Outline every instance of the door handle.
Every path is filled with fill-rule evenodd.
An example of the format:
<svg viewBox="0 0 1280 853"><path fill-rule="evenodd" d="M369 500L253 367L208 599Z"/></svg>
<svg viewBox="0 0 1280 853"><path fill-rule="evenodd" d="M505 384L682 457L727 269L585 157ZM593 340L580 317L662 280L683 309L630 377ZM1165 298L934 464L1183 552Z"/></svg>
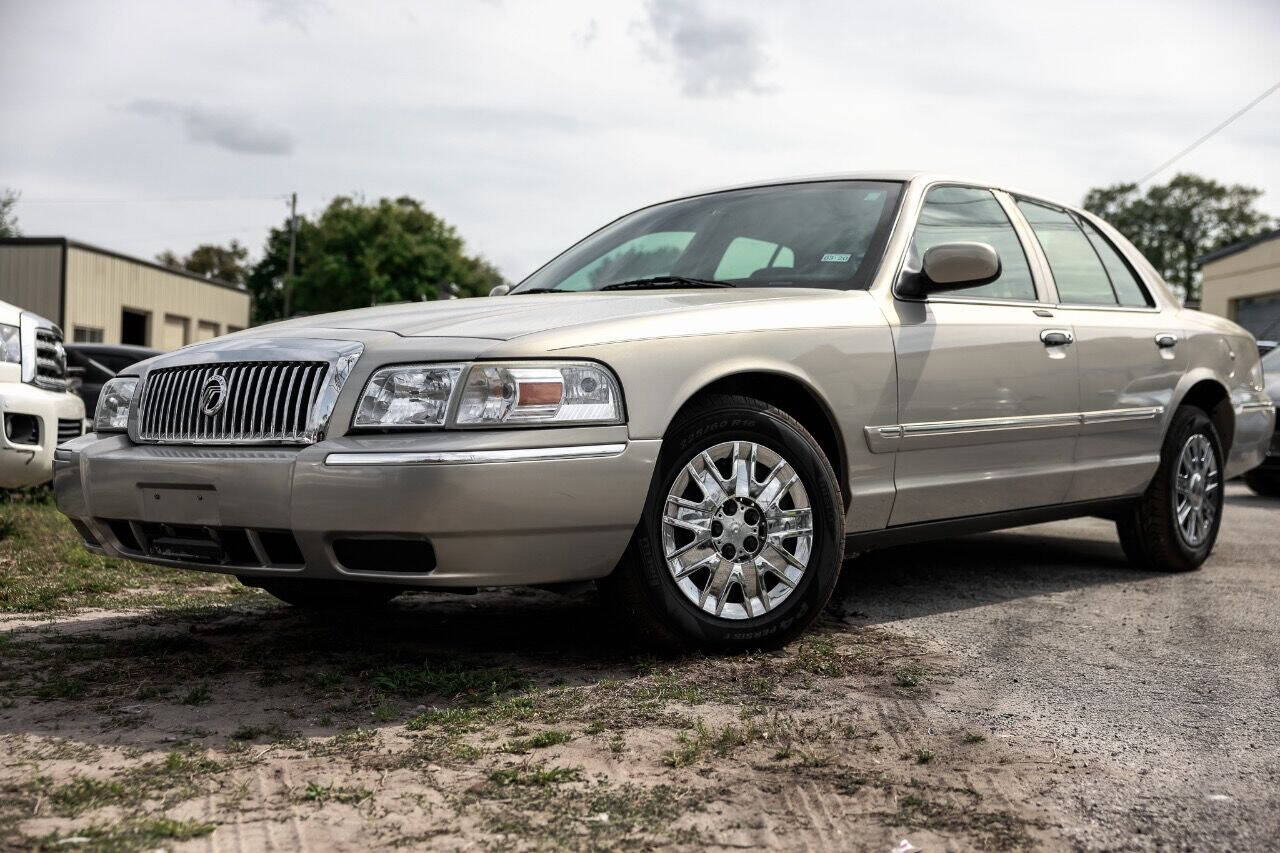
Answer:
<svg viewBox="0 0 1280 853"><path fill-rule="evenodd" d="M1040 338L1045 346L1064 346L1073 343L1074 339L1074 335L1072 331L1063 329L1045 329L1040 334Z"/></svg>
<svg viewBox="0 0 1280 853"><path fill-rule="evenodd" d="M1178 341L1177 335L1166 332L1161 332L1154 335L1154 340L1157 346L1162 349L1172 348L1177 345Z"/></svg>

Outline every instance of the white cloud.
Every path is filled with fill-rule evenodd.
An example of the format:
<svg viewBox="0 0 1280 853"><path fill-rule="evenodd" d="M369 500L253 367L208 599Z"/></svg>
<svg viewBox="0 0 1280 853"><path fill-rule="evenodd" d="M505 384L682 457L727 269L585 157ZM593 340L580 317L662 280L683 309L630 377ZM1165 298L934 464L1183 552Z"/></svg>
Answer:
<svg viewBox="0 0 1280 853"><path fill-rule="evenodd" d="M155 99L139 99L128 103L126 110L140 115L176 118L181 122L189 139L196 142L207 143L235 152L256 154L283 155L291 153L294 147L294 139L288 131L271 125L241 111L215 108L197 104L181 104Z"/></svg>
<svg viewBox="0 0 1280 853"><path fill-rule="evenodd" d="M647 25L658 46L649 48L656 58L673 62L685 94L695 97L724 96L743 92L762 93L767 89L760 79L769 62L763 47L764 37L757 25L745 17L729 16L711 11L702 0L649 0L647 11Z"/></svg>

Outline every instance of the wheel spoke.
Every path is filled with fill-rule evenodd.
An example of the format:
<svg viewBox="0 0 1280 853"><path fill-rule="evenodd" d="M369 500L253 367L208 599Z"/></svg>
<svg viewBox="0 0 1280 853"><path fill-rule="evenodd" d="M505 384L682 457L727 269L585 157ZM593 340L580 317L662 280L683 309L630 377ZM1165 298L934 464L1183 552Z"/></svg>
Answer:
<svg viewBox="0 0 1280 853"><path fill-rule="evenodd" d="M673 575L678 581L688 577L701 569L709 567L713 563L720 560L718 553L712 552L711 554L674 572Z"/></svg>
<svg viewBox="0 0 1280 853"><path fill-rule="evenodd" d="M697 605L704 610L709 597L715 602L715 611L718 616L723 609L724 601L727 591L729 579L734 565L718 557L718 564L713 570L712 574L702 592Z"/></svg>

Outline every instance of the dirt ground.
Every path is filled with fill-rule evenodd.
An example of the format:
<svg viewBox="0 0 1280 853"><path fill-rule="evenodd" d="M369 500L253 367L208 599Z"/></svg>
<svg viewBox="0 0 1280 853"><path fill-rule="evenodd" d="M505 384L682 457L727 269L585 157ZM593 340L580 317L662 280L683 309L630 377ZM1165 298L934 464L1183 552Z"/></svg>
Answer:
<svg viewBox="0 0 1280 853"><path fill-rule="evenodd" d="M1068 849L1265 849L1280 844L1280 603L1280 507L1232 485L1218 552L1201 572L1174 577L1138 573L1125 566L1109 523L1082 520L879 552L850 562L832 606L812 635L780 652L731 658L654 659L619 644L591 598L529 591L403 595L380 617L308 618L233 583L184 573L180 589L116 563L75 563L50 508L17 508L0 515L0 677L0 848L143 850L756 848L889 851L905 839L921 850Z"/></svg>

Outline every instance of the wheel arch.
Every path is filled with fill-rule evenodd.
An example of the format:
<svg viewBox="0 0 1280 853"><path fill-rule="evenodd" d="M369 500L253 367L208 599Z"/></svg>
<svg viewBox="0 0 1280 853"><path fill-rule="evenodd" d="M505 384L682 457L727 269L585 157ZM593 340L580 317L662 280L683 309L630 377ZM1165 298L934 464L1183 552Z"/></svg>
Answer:
<svg viewBox="0 0 1280 853"><path fill-rule="evenodd" d="M1210 419L1218 433L1222 446L1224 457L1229 455L1235 436L1235 415L1229 390L1217 377L1207 374L1199 376L1189 376L1186 389L1176 399L1174 409L1186 405L1202 409Z"/></svg>
<svg viewBox="0 0 1280 853"><path fill-rule="evenodd" d="M848 476L848 458L844 437L829 405L820 393L808 382L794 374L768 369L750 369L728 373L706 382L686 396L680 403L667 428L679 420L681 414L706 396L718 394L733 394L753 397L775 406L800 422L819 444L835 471L845 509L851 504L851 495Z"/></svg>

